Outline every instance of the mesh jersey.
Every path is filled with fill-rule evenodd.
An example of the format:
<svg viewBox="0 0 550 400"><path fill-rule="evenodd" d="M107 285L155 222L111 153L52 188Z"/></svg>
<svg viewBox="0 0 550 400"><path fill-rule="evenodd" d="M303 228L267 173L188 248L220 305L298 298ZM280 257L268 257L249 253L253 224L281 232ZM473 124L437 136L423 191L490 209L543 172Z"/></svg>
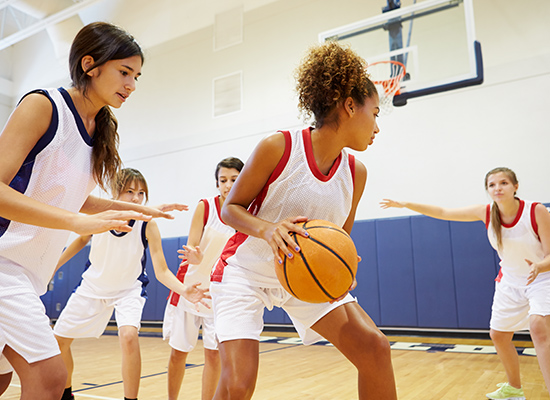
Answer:
<svg viewBox="0 0 550 400"><path fill-rule="evenodd" d="M132 220L129 224L133 227L131 232L118 232L113 230L92 236L88 266L82 277L82 281L78 289L79 294L94 298L111 298L120 296L120 293L138 287L142 287L142 296L146 297L145 287L149 281L145 271L147 242L146 235L147 222Z"/></svg>
<svg viewBox="0 0 550 400"><path fill-rule="evenodd" d="M525 286L530 269L525 259L528 259L533 262L538 262L544 258L544 254L541 243L538 236L538 230L535 218L535 207L538 203L531 202L520 200L520 206L515 220L510 224L502 224L502 249L498 249L497 240L494 230L490 224L490 215L491 205L487 205L487 214L486 223L489 240L492 246L498 253L501 260L500 263L501 268L498 276L496 280L505 282L508 284L516 286ZM545 272L536 277L537 281L544 279L550 279L550 272Z"/></svg>
<svg viewBox="0 0 550 400"><path fill-rule="evenodd" d="M177 276L183 283L189 286L200 281L202 289L208 288L210 283L210 275L212 268L219 257L225 245L230 237L235 234L235 229L225 224L221 218L220 195L210 198L201 200L205 205L204 225L203 232L199 246L203 254L203 259L201 263L197 265L185 265L179 268ZM201 304L199 313L196 310L196 305L186 301L183 301L184 306L191 312L195 314L212 314L212 310L205 307ZM177 293L172 293L170 301L171 305L177 305L180 297Z"/></svg>
<svg viewBox="0 0 550 400"><path fill-rule="evenodd" d="M355 164L353 157L343 149L326 176L319 171L313 153L311 139L311 127L302 131L284 132L286 143L284 154L265 186L249 207L249 212L266 221L276 222L290 217L305 216L311 219L325 219L342 227L349 216L352 206ZM272 249L265 240L238 232L228 242L211 276L212 281L236 282L264 287L280 287L275 271Z"/></svg>
<svg viewBox="0 0 550 400"><path fill-rule="evenodd" d="M12 188L40 202L77 213L96 184L93 178L91 154L92 150L92 142L69 95L63 88L33 91L47 96L52 104L52 118L48 129L28 155L20 169L10 184ZM7 295L31 290L28 281L39 295L44 293L69 235L69 231L49 229L21 223L0 218L0 256L12 261L11 265L0 262L1 286L0 295Z"/></svg>

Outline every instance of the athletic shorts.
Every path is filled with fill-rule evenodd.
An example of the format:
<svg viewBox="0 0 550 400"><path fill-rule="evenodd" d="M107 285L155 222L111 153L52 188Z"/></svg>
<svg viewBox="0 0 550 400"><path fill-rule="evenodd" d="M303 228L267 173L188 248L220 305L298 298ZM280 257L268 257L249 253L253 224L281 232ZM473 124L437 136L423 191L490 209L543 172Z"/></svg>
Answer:
<svg viewBox="0 0 550 400"><path fill-rule="evenodd" d="M263 320L264 308L271 310L274 306L283 308L291 319L303 343L307 345L323 340L323 337L311 329L316 322L333 310L342 305L357 300L349 294L341 301L333 303L309 303L296 299L282 288L261 288L235 283L211 282L210 293L212 297L216 334L219 342L240 339L251 339L259 341L264 325Z"/></svg>
<svg viewBox="0 0 550 400"><path fill-rule="evenodd" d="M504 282L496 282L492 310L490 325L491 329L506 332L513 332L521 330L529 329L529 316L534 315L546 316L550 314L550 280L546 280L538 282L535 280L533 283L525 287L518 287L509 285Z"/></svg>
<svg viewBox="0 0 550 400"><path fill-rule="evenodd" d="M182 304L181 298L178 306L171 305L168 301L165 313L163 324L163 336L164 340L169 339L169 345L176 350L183 352L189 352L193 350L198 342L199 330L202 324L202 338L204 348L211 350L217 350L218 348L214 328L214 319L213 315L207 316L202 316L196 315L188 311Z"/></svg>
<svg viewBox="0 0 550 400"><path fill-rule="evenodd" d="M25 359L28 363L32 363L44 360L60 354L59 348L50 325L50 321L45 312L45 308L39 296L35 293L24 293L0 297L0 354L7 345ZM10 371L7 366L5 357L0 357L0 373L6 373Z"/></svg>
<svg viewBox="0 0 550 400"><path fill-rule="evenodd" d="M62 311L54 327L54 333L58 336L68 338L85 338L92 337L99 338L103 333L112 315L114 309L116 322L118 327L125 326L135 326L139 331L141 318L145 302L145 298L141 296L141 288L137 288L126 292L119 297L106 299L97 298L93 298L79 294L78 290L71 295L65 307Z"/></svg>

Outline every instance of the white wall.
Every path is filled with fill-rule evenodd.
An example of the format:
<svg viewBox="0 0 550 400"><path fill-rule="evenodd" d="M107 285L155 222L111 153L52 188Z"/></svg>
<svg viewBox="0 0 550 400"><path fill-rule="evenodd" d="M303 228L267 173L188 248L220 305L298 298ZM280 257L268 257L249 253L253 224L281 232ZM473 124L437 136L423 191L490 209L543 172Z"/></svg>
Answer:
<svg viewBox="0 0 550 400"><path fill-rule="evenodd" d="M315 43L320 32L379 14L384 1L346 0L279 0L245 12L244 43L213 53L211 26L147 48L146 60L137 90L123 107L115 111L120 122L121 150L126 166L139 168L149 180L152 204L176 201L187 203L193 209L199 199L216 193L213 171L217 161L228 156L237 156L245 161L259 139L276 130L300 126L293 89L292 73L308 45ZM358 220L405 215L405 210L379 210L378 203L384 196L454 206L488 202L482 185L485 172L496 166L509 166L518 172L521 197L550 202L550 181L547 176L550 165L550 135L546 115L550 85L550 43L543 39L550 37L550 1L531 0L528 7L515 0L474 0L477 37L482 45L485 68L485 81L483 85L416 99L379 120L381 131L372 147L357 156L370 170L367 187L357 213ZM14 80L19 94L33 87L60 84L66 81L66 69L54 58L45 38L37 35L14 47ZM242 113L212 119L212 78L238 71L243 71L244 101ZM186 235L193 211L176 216L176 221L161 221L160 226L165 237ZM135 37L146 36L159 24L177 24L177 18L161 19L152 17L133 24ZM111 21L117 22L129 8L113 7ZM117 0L119 6L132 0Z"/></svg>

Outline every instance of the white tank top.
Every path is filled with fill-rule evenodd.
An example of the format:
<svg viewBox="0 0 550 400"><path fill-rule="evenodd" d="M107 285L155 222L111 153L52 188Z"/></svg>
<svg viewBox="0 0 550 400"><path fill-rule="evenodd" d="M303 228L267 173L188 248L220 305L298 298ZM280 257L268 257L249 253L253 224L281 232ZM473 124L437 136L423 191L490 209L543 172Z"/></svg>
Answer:
<svg viewBox="0 0 550 400"><path fill-rule="evenodd" d="M213 267L220 255L229 238L235 234L235 229L224 223L221 218L220 195L209 198L200 200L204 203L205 209L203 233L199 245L200 248L203 253L203 259L201 263L197 265L190 264L179 268L177 275L178 279L188 286L198 282L202 283L200 288L204 289L210 287L210 275ZM171 293L170 304L175 305L181 302L189 312L199 315L210 315L214 312L200 304L198 313L195 305L183 299L176 293Z"/></svg>
<svg viewBox="0 0 550 400"><path fill-rule="evenodd" d="M286 143L284 154L265 186L249 207L249 212L264 220L275 222L291 217L305 216L311 219L324 219L343 227L351 211L353 196L355 159L343 149L327 175L323 175L319 170L313 155L311 139L311 128L290 132L284 132ZM228 242L212 274L212 281L235 282L264 287L281 287L276 276L272 250L265 240L238 232Z"/></svg>
<svg viewBox="0 0 550 400"><path fill-rule="evenodd" d="M63 88L33 91L43 94L50 99L53 107L52 118L49 128L28 155L20 169L10 184L12 188L40 202L77 213L96 184L93 178L92 163L92 142L69 95ZM49 229L21 223L0 218L0 286L0 296L32 290L41 295L45 292L58 260L70 234L68 231ZM2 257L12 261L11 263L1 262Z"/></svg>
<svg viewBox="0 0 550 400"><path fill-rule="evenodd" d="M142 288L142 296L146 297L145 287L149 281L145 272L146 255L145 251L147 247L146 230L147 223L139 220L131 220L132 232L118 232L113 230L92 236L88 267L82 276L82 281L77 290L79 294L94 298L110 298L119 297L121 293L138 287Z"/></svg>
<svg viewBox="0 0 550 400"><path fill-rule="evenodd" d="M487 205L487 213L486 224L489 240L492 246L497 252L501 260L500 263L501 268L496 280L501 281L514 286L526 286L527 278L530 268L525 259L529 259L533 262L538 262L544 258L544 254L541 243L538 236L538 230L535 217L535 207L538 203L520 200L520 206L515 220L510 224L502 224L502 249L498 248L496 235L490 223L490 212L492 205ZM550 272L545 272L540 274L536 279L538 281L550 279Z"/></svg>

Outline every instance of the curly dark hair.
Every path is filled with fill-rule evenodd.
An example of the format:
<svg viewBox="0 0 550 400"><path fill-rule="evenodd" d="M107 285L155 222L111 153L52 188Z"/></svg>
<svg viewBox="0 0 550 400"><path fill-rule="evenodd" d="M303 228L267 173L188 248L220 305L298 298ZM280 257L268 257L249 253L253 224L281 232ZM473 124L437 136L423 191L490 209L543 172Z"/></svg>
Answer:
<svg viewBox="0 0 550 400"><path fill-rule="evenodd" d="M338 122L333 112L346 98L351 97L362 106L367 98L372 98L377 92L376 88L368 76L366 70L366 61L349 48L334 41L329 42L311 47L295 72L296 86L299 102L298 106L304 118L309 119L313 115L315 119L315 127L319 128L327 122Z"/></svg>

